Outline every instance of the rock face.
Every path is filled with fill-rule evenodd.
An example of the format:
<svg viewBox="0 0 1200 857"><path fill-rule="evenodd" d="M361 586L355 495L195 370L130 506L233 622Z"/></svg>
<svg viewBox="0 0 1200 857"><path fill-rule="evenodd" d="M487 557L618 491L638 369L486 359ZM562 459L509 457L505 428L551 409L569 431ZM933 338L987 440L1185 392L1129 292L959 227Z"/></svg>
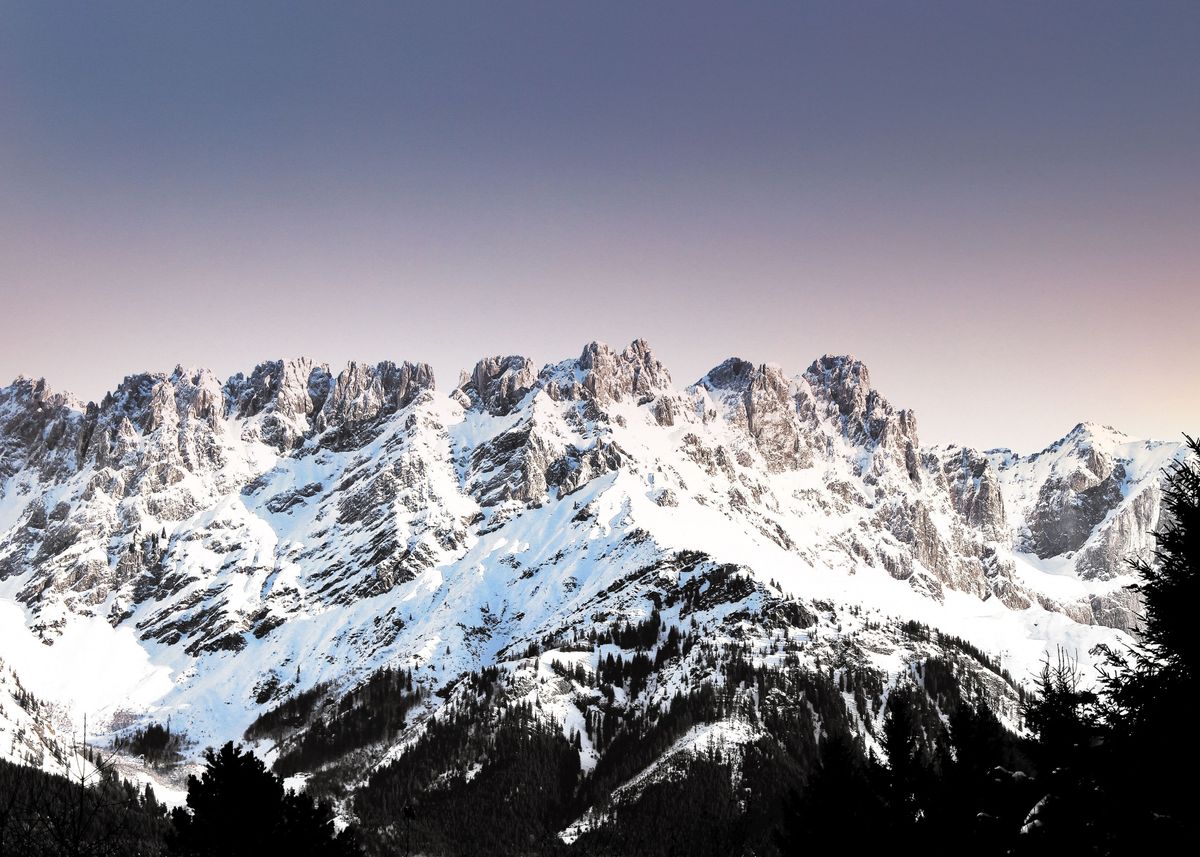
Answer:
<svg viewBox="0 0 1200 857"><path fill-rule="evenodd" d="M246 440L260 439L282 452L293 450L312 432L321 433L337 428L352 429L390 415L411 403L420 392L434 388L433 372L427 364L381 362L373 366L352 362L334 378L327 367L302 357L296 360L267 362L257 366L248 379L239 373L224 385L228 416L250 421Z"/></svg>
<svg viewBox="0 0 1200 857"><path fill-rule="evenodd" d="M827 355L812 363L804 376L818 396L818 404L852 443L866 446L874 451L874 468L876 475L892 464L901 467L915 484L921 479L918 463L918 443L915 416L911 410L896 410L871 386L867 367L853 357Z"/></svg>
<svg viewBox="0 0 1200 857"><path fill-rule="evenodd" d="M39 628L52 635L71 614L105 612L106 618L118 624L130 618L140 605L159 605L137 623L144 638L176 643L187 638L196 649L242 647L244 633L276 620L273 604L284 610L297 603L293 591L272 585L257 600L255 610L234 609L229 586L220 581L219 569L275 577L283 556L263 557L256 501L262 500L262 513L295 516L301 506L332 506L341 501L353 510L368 505L360 499L363 491L374 492L366 525L344 511L337 524L371 531L372 548L342 546L345 554L360 559L349 576L355 579L322 588L320 601L334 601L387 584L397 569L429 558L416 535L423 527L403 525L379 511L391 502L413 505L404 488L420 496L444 499L425 483L430 473L416 451L407 448L403 426L388 422L433 388L432 371L424 364L350 364L336 376L310 360L272 361L222 383L206 369L129 376L99 404L83 407L48 391L43 382L20 381L1 392L6 466L13 469L2 503L16 512L23 523L7 532L0 543L0 577L25 580L17 596L43 619ZM385 457L358 462L334 454L364 449L386 431L399 461ZM449 543L465 534L454 520L439 520L439 538ZM454 497L446 497L445 508L421 517L430 526L440 518L453 519ZM301 454L311 475L325 472L326 480L295 484ZM341 484L348 496L334 498L324 487ZM316 561L327 546L308 547L305 553ZM260 489L280 483L279 492Z"/></svg>
<svg viewBox="0 0 1200 857"><path fill-rule="evenodd" d="M1038 557L1043 558L1077 550L1084 545L1095 528L1123 498L1122 485L1126 477L1124 465L1110 454L1096 447L1086 427L1081 424L1068 435L1063 446L1070 451L1056 462L1051 476L1042 483L1035 506L1029 517L1029 546Z"/></svg>
<svg viewBox="0 0 1200 857"><path fill-rule="evenodd" d="M433 370L426 364L405 363L399 366L387 361L372 366L351 362L337 377L329 388L317 420L317 431L324 431L333 426L360 424L391 415L410 404L422 391L434 389Z"/></svg>
<svg viewBox="0 0 1200 857"><path fill-rule="evenodd" d="M586 346L577 360L546 367L539 377L539 384L555 400L589 400L601 406L606 404L632 400L643 403L652 399L656 393L668 389L671 382L669 372L654 356L650 347L644 340L636 340L618 354L604 343L592 342Z"/></svg>
<svg viewBox="0 0 1200 857"><path fill-rule="evenodd" d="M780 368L772 366L755 367L747 361L731 358L709 372L698 384L711 395L724 401L732 422L749 435L771 471L776 472L812 466L813 457L809 442L813 432L804 430L812 427L815 413L811 392L786 377Z"/></svg>
<svg viewBox="0 0 1200 857"><path fill-rule="evenodd" d="M328 392L331 379L327 367L316 365L306 357L296 360L267 362L256 367L247 380L240 373L229 380L224 387L231 414L243 420L259 417L250 427L267 443L285 452L295 447L311 428L311 419L321 410Z"/></svg>
<svg viewBox="0 0 1200 857"><path fill-rule="evenodd" d="M1061 607L1077 620L1124 628L1134 628L1141 605L1136 596L1121 585L1131 581L1129 559L1148 557L1153 548L1153 533L1158 525L1161 472L1181 450L1180 444L1135 440L1110 427L1081 423L1060 440L1040 452L1024 458L1002 449L987 454L996 466L1008 509L1012 541L1018 555L1027 555L1033 563L1061 568L1087 584L1088 593Z"/></svg>
<svg viewBox="0 0 1200 857"><path fill-rule="evenodd" d="M26 469L36 470L41 478L50 481L63 477L75 469L80 452L82 415L80 404L69 396L51 391L43 379L35 381L19 377L13 384L0 390L0 479L6 479Z"/></svg>
<svg viewBox="0 0 1200 857"><path fill-rule="evenodd" d="M1000 541L1006 538L1008 526L1004 508L1003 494L997 469L986 455L968 448L949 448L940 458L941 475L945 479L953 507L969 526L977 530L989 541Z"/></svg>
<svg viewBox="0 0 1200 857"><path fill-rule="evenodd" d="M498 435L472 452L467 473L467 490L484 509L509 502L522 504L535 502L546 494L550 484L547 475L552 466L565 449L555 436L543 428L543 424L532 416Z"/></svg>
<svg viewBox="0 0 1200 857"><path fill-rule="evenodd" d="M687 512L680 498L723 509L748 530L791 552L815 529L851 568L864 563L939 599L947 587L1016 607L1057 601L1014 582L1015 561L1025 551L1042 560L1070 556L1081 580L1111 581L1126 575L1125 558L1149 550L1159 502L1157 481L1117 433L1082 425L1049 449L1027 459L960 448L921 451L913 412L896 409L871 387L868 369L853 357L823 356L799 376L734 358L717 366L688 391L676 391L649 345L640 339L619 352L594 341L575 359L536 371L528 359L516 356L481 359L447 400L435 397L432 370L423 363L350 364L337 373L308 359L268 362L223 383L203 369L129 376L99 404L84 405L25 378L0 391L0 468L11 523L0 544L0 576L25 580L19 595L54 627L73 612L103 609L119 624L145 603L167 602L140 624L145 634L204 638L206 646L284 620L296 604L338 602L385 590L453 556L471 542L471 524L489 530L614 472L653 474L652 494ZM221 571L229 568L278 577L283 562L296 584L273 584L254 610L227 617ZM293 556L246 548L260 516L306 519ZM1131 605L1106 590L1061 607L1090 621L1129 623ZM454 406L501 422L456 442ZM777 480L807 471L825 485L796 492ZM680 459L649 451L645 438L659 435ZM198 563L197 542L223 562ZM1157 464L1173 449L1159 445L1146 458ZM179 596L190 619L174 622ZM831 524L848 514L856 521L848 530ZM1006 492L1020 514L1006 516ZM701 479L682 476L698 466Z"/></svg>
<svg viewBox="0 0 1200 857"><path fill-rule="evenodd" d="M648 344L639 339L620 351L592 342L577 357L536 370L523 356L484 358L449 395L438 394L425 363L352 363L336 371L307 359L267 362L223 382L204 369L130 375L98 404L83 404L26 378L0 390L0 597L21 602L33 632L51 645L77 621L106 622L170 661L181 677L173 700L191 707L225 690L232 668L282 688L281 662L323 681L389 658L446 655L448 672L475 670L518 641L536 640L572 615L607 615L631 579L685 551L742 566L756 584L799 594L848 589L890 614L912 604L988 603L986 615L1010 616L1021 642L1030 627L1015 611L1056 610L1075 622L1130 627L1138 606L1121 587L1129 575L1125 557L1150 551L1158 518L1160 469L1182 450L1180 445L1132 440L1108 428L1084 425L1036 456L921 446L913 412L891 406L853 356L824 356L799 375L731 357L686 389L677 389Z"/></svg>
<svg viewBox="0 0 1200 857"><path fill-rule="evenodd" d="M1152 551L1154 544L1153 534L1158 527L1161 492L1158 483L1151 482L1133 495L1129 502L1115 501L1100 519L1105 524L1096 528L1097 532L1081 546L1076 561L1076 568L1081 578L1091 580L1106 580L1121 576L1127 572L1127 562L1132 557L1147 558Z"/></svg>
<svg viewBox="0 0 1200 857"><path fill-rule="evenodd" d="M494 416L504 416L512 412L530 390L537 378L536 369L528 358L518 356L498 357L480 359L470 376L464 375L457 390L461 394L464 407L481 409Z"/></svg>

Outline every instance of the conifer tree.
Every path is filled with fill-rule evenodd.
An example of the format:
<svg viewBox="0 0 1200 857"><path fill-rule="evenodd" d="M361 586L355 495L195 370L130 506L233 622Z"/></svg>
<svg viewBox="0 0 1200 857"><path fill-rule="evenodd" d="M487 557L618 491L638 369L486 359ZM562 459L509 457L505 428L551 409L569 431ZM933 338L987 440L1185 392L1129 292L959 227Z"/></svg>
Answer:
<svg viewBox="0 0 1200 857"><path fill-rule="evenodd" d="M201 777L189 776L187 804L190 812L177 808L172 815L174 830L168 840L172 853L189 857L235 857L276 853L317 857L350 857L359 853L352 832L335 833L333 812L327 804L317 804L307 796L285 791L281 780L269 771L254 754L228 741L219 751L206 750L206 769Z"/></svg>
<svg viewBox="0 0 1200 857"><path fill-rule="evenodd" d="M1182 836L1200 844L1200 827L1197 823L1190 789L1177 788L1176 782L1194 776L1200 761L1194 740L1180 734L1200 692L1200 635L1196 634L1194 612L1200 600L1200 440L1187 436L1188 458L1173 463L1167 470L1162 490L1161 519L1152 556L1131 562L1141 581L1132 588L1143 600L1142 624L1134 644L1122 652L1102 647L1105 658L1100 709L1106 729L1105 766L1112 773L1107 788L1122 807L1120 836L1128 843L1156 838L1171 842Z"/></svg>

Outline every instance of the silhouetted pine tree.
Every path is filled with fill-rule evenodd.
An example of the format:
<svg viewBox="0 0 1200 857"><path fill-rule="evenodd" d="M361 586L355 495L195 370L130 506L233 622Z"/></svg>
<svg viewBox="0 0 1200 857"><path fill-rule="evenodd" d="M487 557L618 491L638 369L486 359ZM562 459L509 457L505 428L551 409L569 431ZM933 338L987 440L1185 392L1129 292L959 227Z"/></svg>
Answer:
<svg viewBox="0 0 1200 857"><path fill-rule="evenodd" d="M1080 687L1081 678L1077 663L1060 649L1053 664L1048 657L1035 684L1038 692L1022 706L1026 725L1036 738L1031 750L1036 768L1036 794L1040 795L1023 821L1021 829L1021 853L1046 854L1060 853L1064 849L1076 854L1105 853L1107 807L1100 778L1103 774L1097 749L1103 739L1096 713L1097 695Z"/></svg>
<svg viewBox="0 0 1200 857"><path fill-rule="evenodd" d="M1134 644L1122 653L1103 648L1106 658L1101 709L1105 730L1104 765L1110 775L1107 787L1121 812L1114 819L1123 846L1175 843L1185 838L1200 847L1200 828L1194 806L1193 790L1176 785L1194 777L1200 763L1196 744L1186 733L1186 722L1200 693L1200 636L1196 633L1195 610L1200 601L1200 440L1187 436L1190 459L1169 466L1163 486L1161 520L1152 557L1131 562L1142 580L1132 588L1142 596L1144 606L1143 625Z"/></svg>
<svg viewBox="0 0 1200 857"><path fill-rule="evenodd" d="M348 857L360 853L350 828L338 835L334 827L332 809L326 804L316 804L307 796L285 791L279 777L267 771L263 762L251 753L229 742L218 751L206 750L207 767L201 778L189 777L187 804L191 812L176 808L172 815L173 830L168 842L172 853L189 857L234 857L280 853L295 857Z"/></svg>
<svg viewBox="0 0 1200 857"><path fill-rule="evenodd" d="M1026 702L1026 723L1038 738L1033 750L1038 771L1037 784L1041 797L1025 819L1020 838L1020 853L1081 853L1114 854L1192 850L1200 845L1190 789L1178 785L1191 779L1198 766L1197 749L1182 729L1198 691L1196 670L1200 665L1200 652L1191 617L1200 592L1200 443L1188 437L1191 458L1168 467L1163 484L1162 518L1152 558L1131 561L1141 579L1132 589L1141 594L1144 604L1143 626L1134 645L1121 652L1102 646L1096 651L1105 657L1099 696L1080 690L1077 669L1060 654L1057 665L1046 664L1039 681L1040 698Z"/></svg>

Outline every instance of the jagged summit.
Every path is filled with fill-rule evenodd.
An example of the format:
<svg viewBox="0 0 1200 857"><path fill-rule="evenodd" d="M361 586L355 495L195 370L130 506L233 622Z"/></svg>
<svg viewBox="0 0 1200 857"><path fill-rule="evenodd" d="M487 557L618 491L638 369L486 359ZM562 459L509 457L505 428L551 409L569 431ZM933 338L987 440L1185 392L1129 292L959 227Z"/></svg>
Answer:
<svg viewBox="0 0 1200 857"><path fill-rule="evenodd" d="M437 389L429 364L385 361L373 364L352 361L336 373L330 366L307 357L262 361L248 375L240 372L222 381L209 369L178 365L170 372L146 372L129 375L98 403L83 403L69 394L52 392L45 380L18 376L4 391L8 399L37 397L42 403L101 413L121 412L136 426L160 417L169 397L182 398L181 407L191 409L190 398L199 396L205 415L218 405L227 418L249 418L268 413L296 426L318 420L326 427L340 419L367 419L404 407L421 391ZM578 358L537 368L527 357L512 355L481 358L470 373L464 371L450 396L460 398L464 407L484 410L497 416L511 412L531 390L545 389L552 398L603 402L640 401L671 391L671 375L644 339L636 339L619 352L603 342L593 341L584 346ZM826 355L813 363L802 377L825 391L844 415L862 411L871 390L867 368L852 356ZM776 387L795 384L777 364L756 365L731 357L696 383L714 389L748 385L755 379ZM213 387L220 390L221 403L213 401Z"/></svg>
<svg viewBox="0 0 1200 857"><path fill-rule="evenodd" d="M709 371L697 384L711 390L725 389L736 390L743 390L749 385L756 370L755 364L737 357L730 357Z"/></svg>
<svg viewBox="0 0 1200 857"><path fill-rule="evenodd" d="M617 352L605 343L594 341L587 344L578 358L546 366L539 375L538 384L555 400L589 400L599 404L629 400L648 401L657 393L669 390L671 383L670 374L660 361L655 357L648 343L640 339L629 344L623 351Z"/></svg>
<svg viewBox="0 0 1200 857"><path fill-rule="evenodd" d="M511 412L532 388L537 378L537 372L531 360L523 356L511 355L484 358L478 361L470 375L463 371L456 391L460 396L464 407L486 411L494 415L503 416Z"/></svg>
<svg viewBox="0 0 1200 857"><path fill-rule="evenodd" d="M1106 446L1120 445L1135 439L1125 433L1111 426L1088 421L1077 423L1062 439L1049 446L1046 451L1059 448L1063 445L1070 444L1080 447L1093 445Z"/></svg>

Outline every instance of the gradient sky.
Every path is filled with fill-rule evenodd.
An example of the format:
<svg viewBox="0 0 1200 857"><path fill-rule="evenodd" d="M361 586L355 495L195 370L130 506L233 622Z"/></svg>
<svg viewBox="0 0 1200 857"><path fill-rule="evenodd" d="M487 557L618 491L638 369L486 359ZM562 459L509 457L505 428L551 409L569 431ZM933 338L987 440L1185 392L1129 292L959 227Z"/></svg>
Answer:
<svg viewBox="0 0 1200 857"><path fill-rule="evenodd" d="M731 354L800 371L822 352L854 353L868 363L876 386L895 404L916 409L922 440L1037 450L1085 418L1158 438L1200 428L1200 2L517 3L69 3L0 1L0 384L21 372L95 399L132 371L204 364L226 376L268 358L305 354L324 361L406 359L432 362L443 390L482 354L523 352L540 362L576 355L585 341L648 339L682 386Z"/></svg>

